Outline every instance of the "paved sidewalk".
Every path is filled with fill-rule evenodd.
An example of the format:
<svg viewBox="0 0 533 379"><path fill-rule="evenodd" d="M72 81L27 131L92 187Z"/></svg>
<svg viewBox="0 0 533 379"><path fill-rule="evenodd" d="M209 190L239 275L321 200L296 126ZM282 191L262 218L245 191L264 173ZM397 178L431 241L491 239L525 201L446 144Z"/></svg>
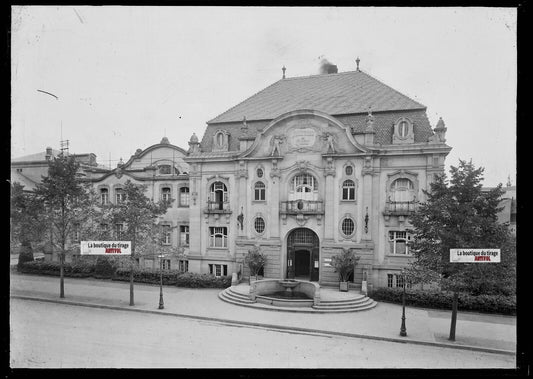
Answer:
<svg viewBox="0 0 533 379"><path fill-rule="evenodd" d="M459 348L514 355L516 348L516 317L459 312L458 316L455 342L448 341L451 312L407 307L406 312L407 337L399 337L402 307L398 305L379 302L377 306L369 310L350 313L326 314L308 314L263 310L233 305L218 299L219 289L193 289L164 286L164 309L159 311L159 286L134 283L135 306L129 306L129 283L107 280L65 278L65 299L59 299L59 277L24 275L11 273L11 297L59 302L61 303L111 308L196 318L216 322L236 323L253 327L288 330L298 333L329 334L354 337Z"/></svg>

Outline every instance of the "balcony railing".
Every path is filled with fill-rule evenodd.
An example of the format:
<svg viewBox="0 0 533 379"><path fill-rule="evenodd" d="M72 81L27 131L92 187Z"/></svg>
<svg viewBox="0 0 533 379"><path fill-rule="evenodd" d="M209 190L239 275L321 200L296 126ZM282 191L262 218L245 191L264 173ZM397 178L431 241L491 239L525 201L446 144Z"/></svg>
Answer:
<svg viewBox="0 0 533 379"><path fill-rule="evenodd" d="M231 213L230 205L229 202L221 202L209 201L207 202L207 206L204 210L204 213L220 213L224 214Z"/></svg>
<svg viewBox="0 0 533 379"><path fill-rule="evenodd" d="M390 215L409 215L415 212L417 207L418 202L413 200L414 201L387 201L385 204L385 209L384 213Z"/></svg>
<svg viewBox="0 0 533 379"><path fill-rule="evenodd" d="M311 215L316 214L324 214L323 201L299 200L294 200L290 201L282 201L280 204L280 214L307 214Z"/></svg>

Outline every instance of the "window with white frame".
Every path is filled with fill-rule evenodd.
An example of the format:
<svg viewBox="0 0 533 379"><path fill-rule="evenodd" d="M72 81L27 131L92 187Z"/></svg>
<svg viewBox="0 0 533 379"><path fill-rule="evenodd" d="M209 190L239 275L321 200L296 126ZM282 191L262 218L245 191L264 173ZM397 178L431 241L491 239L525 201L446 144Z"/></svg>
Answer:
<svg viewBox="0 0 533 379"><path fill-rule="evenodd" d="M294 192L301 193L307 193L315 191L318 189L318 184L316 180L312 175L306 173L304 174L299 174L294 177L292 183L292 188Z"/></svg>
<svg viewBox="0 0 533 379"><path fill-rule="evenodd" d="M187 225L180 225L180 246L188 246L189 244L189 226Z"/></svg>
<svg viewBox="0 0 533 379"><path fill-rule="evenodd" d="M188 268L189 264L188 260L179 260L178 263L179 271L182 272L188 272Z"/></svg>
<svg viewBox="0 0 533 379"><path fill-rule="evenodd" d="M408 136L409 131L408 126L409 128L408 122L405 120L403 120L399 123L398 128L398 133L400 137L404 138Z"/></svg>
<svg viewBox="0 0 533 379"><path fill-rule="evenodd" d="M162 243L165 245L170 245L171 243L171 226L169 225L162 225L162 230L163 228L162 235Z"/></svg>
<svg viewBox="0 0 533 379"><path fill-rule="evenodd" d="M227 247L227 227L210 227L210 247Z"/></svg>
<svg viewBox="0 0 533 379"><path fill-rule="evenodd" d="M117 240L121 240L123 238L124 234L124 224L122 223L118 223L116 224L115 225L115 235Z"/></svg>
<svg viewBox="0 0 533 379"><path fill-rule="evenodd" d="M266 189L266 187L264 183L262 182L256 182L254 188L254 200L259 201L264 201L266 197L265 195Z"/></svg>
<svg viewBox="0 0 533 379"><path fill-rule="evenodd" d="M222 205L228 201L228 194L226 185L224 183L217 181L212 184L210 188L210 201L216 205L220 210L224 209Z"/></svg>
<svg viewBox="0 0 533 379"><path fill-rule="evenodd" d="M404 277L400 274L387 274L387 287L392 288L396 287L399 288L403 288L404 282ZM408 280L406 283L406 288L411 288L411 284Z"/></svg>
<svg viewBox="0 0 533 379"><path fill-rule="evenodd" d="M413 201L415 196L414 191L414 187L412 181L406 178L399 178L394 181L391 185L391 192L392 196L391 200L394 202L406 202Z"/></svg>
<svg viewBox="0 0 533 379"><path fill-rule="evenodd" d="M342 189L342 200L355 200L355 184L353 180L346 180L343 182Z"/></svg>
<svg viewBox="0 0 533 379"><path fill-rule="evenodd" d="M162 259L161 262L161 268L164 270L170 270L171 268L171 260L169 259Z"/></svg>
<svg viewBox="0 0 533 379"><path fill-rule="evenodd" d="M163 187L161 190L161 200L167 202L171 200L171 188L169 187Z"/></svg>
<svg viewBox="0 0 533 379"><path fill-rule="evenodd" d="M107 188L104 188L100 189L100 201L102 205L107 205L109 202L109 191Z"/></svg>
<svg viewBox="0 0 533 379"><path fill-rule="evenodd" d="M179 206L184 207L188 207L189 205L190 198L189 195L189 187L181 187L179 191L180 191L179 196Z"/></svg>
<svg viewBox="0 0 533 379"><path fill-rule="evenodd" d="M259 234L263 234L265 230L265 222L263 218L261 217L256 217L254 221L254 227L255 231Z"/></svg>
<svg viewBox="0 0 533 379"><path fill-rule="evenodd" d="M342 220L341 225L341 231L344 236L344 237L348 237L352 236L355 231L355 223L353 219L349 217L346 217Z"/></svg>
<svg viewBox="0 0 533 379"><path fill-rule="evenodd" d="M225 276L227 276L227 265L217 264L209 264L209 272L216 277Z"/></svg>
<svg viewBox="0 0 533 379"><path fill-rule="evenodd" d="M409 243L411 240L411 234L406 231L389 231L390 254L401 255L405 255L409 254Z"/></svg>
<svg viewBox="0 0 533 379"><path fill-rule="evenodd" d="M116 204L119 204L125 201L126 199L126 194L122 188L117 188L115 191L116 200Z"/></svg>

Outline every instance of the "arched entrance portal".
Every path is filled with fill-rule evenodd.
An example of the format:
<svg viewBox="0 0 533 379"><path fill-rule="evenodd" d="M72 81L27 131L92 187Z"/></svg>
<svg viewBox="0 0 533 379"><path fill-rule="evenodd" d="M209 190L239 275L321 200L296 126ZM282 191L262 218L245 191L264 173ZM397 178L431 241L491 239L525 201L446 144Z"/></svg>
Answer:
<svg viewBox="0 0 533 379"><path fill-rule="evenodd" d="M319 281L319 240L317 235L312 230L305 228L297 228L290 232L287 238L287 278L294 279L292 278L314 281Z"/></svg>

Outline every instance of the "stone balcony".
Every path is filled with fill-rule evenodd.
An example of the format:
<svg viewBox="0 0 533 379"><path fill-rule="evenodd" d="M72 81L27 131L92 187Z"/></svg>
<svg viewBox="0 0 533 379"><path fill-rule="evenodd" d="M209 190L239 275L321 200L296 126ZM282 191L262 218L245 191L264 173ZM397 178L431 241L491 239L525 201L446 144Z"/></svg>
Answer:
<svg viewBox="0 0 533 379"><path fill-rule="evenodd" d="M307 215L324 215L324 210L323 201L305 200L293 200L289 201L284 201L280 202L280 215L296 215L300 214Z"/></svg>
<svg viewBox="0 0 533 379"><path fill-rule="evenodd" d="M207 214L230 214L232 213L229 202L219 202L209 201L208 200L207 205L204 209L204 213Z"/></svg>
<svg viewBox="0 0 533 379"><path fill-rule="evenodd" d="M385 209L383 213L386 217L391 216L408 216L412 214L416 211L418 202L414 200L412 201L387 201L385 204Z"/></svg>

